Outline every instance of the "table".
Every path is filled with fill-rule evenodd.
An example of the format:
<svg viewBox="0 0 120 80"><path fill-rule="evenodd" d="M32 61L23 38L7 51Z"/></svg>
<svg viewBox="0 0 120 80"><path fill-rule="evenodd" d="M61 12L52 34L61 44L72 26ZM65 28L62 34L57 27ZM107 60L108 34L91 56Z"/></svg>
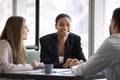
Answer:
<svg viewBox="0 0 120 80"><path fill-rule="evenodd" d="M104 76L102 75L97 75L85 78L85 77L75 75L69 70L71 69L53 69L53 72L50 74L45 74L43 70L41 68L40 70L28 71L22 71L12 72L0 73L0 78L11 78L24 79L28 79L43 80L91 80L104 78Z"/></svg>

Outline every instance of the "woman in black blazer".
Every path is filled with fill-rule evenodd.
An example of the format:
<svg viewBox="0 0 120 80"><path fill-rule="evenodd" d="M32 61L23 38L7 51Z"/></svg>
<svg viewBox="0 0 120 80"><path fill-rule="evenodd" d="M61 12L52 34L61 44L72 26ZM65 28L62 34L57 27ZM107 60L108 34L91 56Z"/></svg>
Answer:
<svg viewBox="0 0 120 80"><path fill-rule="evenodd" d="M54 67L57 68L69 68L71 62L76 60L78 64L79 63L87 61L86 60L82 51L81 44L81 40L80 36L79 36L75 34L70 32L71 23L71 19L69 15L65 14L59 14L56 18L56 22L55 26L57 30L57 32L55 33L49 34L44 36L40 38L40 42L41 48L40 52L41 52L40 54L41 62L44 62L44 64L54 64Z"/></svg>

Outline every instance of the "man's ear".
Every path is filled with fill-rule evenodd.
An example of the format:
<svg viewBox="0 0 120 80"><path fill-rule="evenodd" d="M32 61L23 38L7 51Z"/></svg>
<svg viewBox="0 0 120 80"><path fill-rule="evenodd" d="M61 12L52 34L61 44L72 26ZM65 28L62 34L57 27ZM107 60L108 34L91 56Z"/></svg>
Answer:
<svg viewBox="0 0 120 80"><path fill-rule="evenodd" d="M112 20L112 29L113 29L117 28L117 24L115 20Z"/></svg>

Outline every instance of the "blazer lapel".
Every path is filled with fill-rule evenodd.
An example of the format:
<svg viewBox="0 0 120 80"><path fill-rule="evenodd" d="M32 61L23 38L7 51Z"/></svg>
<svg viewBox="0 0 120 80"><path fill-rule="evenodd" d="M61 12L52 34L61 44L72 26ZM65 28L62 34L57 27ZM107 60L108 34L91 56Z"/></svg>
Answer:
<svg viewBox="0 0 120 80"><path fill-rule="evenodd" d="M72 45L72 41L70 37L69 35L65 44L65 49L64 58L65 62L67 58L70 58L70 53L72 49L71 50Z"/></svg>
<svg viewBox="0 0 120 80"><path fill-rule="evenodd" d="M56 33L53 37L54 37L53 40L54 38L53 45L54 48L53 49L54 58L53 56L55 62L58 63L59 62L58 51L58 38Z"/></svg>

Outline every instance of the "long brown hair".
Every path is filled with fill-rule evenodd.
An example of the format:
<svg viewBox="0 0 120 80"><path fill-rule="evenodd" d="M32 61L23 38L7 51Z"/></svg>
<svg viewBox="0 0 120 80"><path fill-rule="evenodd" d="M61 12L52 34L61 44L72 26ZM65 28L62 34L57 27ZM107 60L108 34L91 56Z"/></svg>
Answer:
<svg viewBox="0 0 120 80"><path fill-rule="evenodd" d="M23 22L26 20L22 17L18 16L13 16L9 17L6 23L0 38L0 40L4 39L8 41L12 48L13 56L13 60L14 64L21 64L26 63L27 58L26 51L24 47L22 38L22 34Z"/></svg>

